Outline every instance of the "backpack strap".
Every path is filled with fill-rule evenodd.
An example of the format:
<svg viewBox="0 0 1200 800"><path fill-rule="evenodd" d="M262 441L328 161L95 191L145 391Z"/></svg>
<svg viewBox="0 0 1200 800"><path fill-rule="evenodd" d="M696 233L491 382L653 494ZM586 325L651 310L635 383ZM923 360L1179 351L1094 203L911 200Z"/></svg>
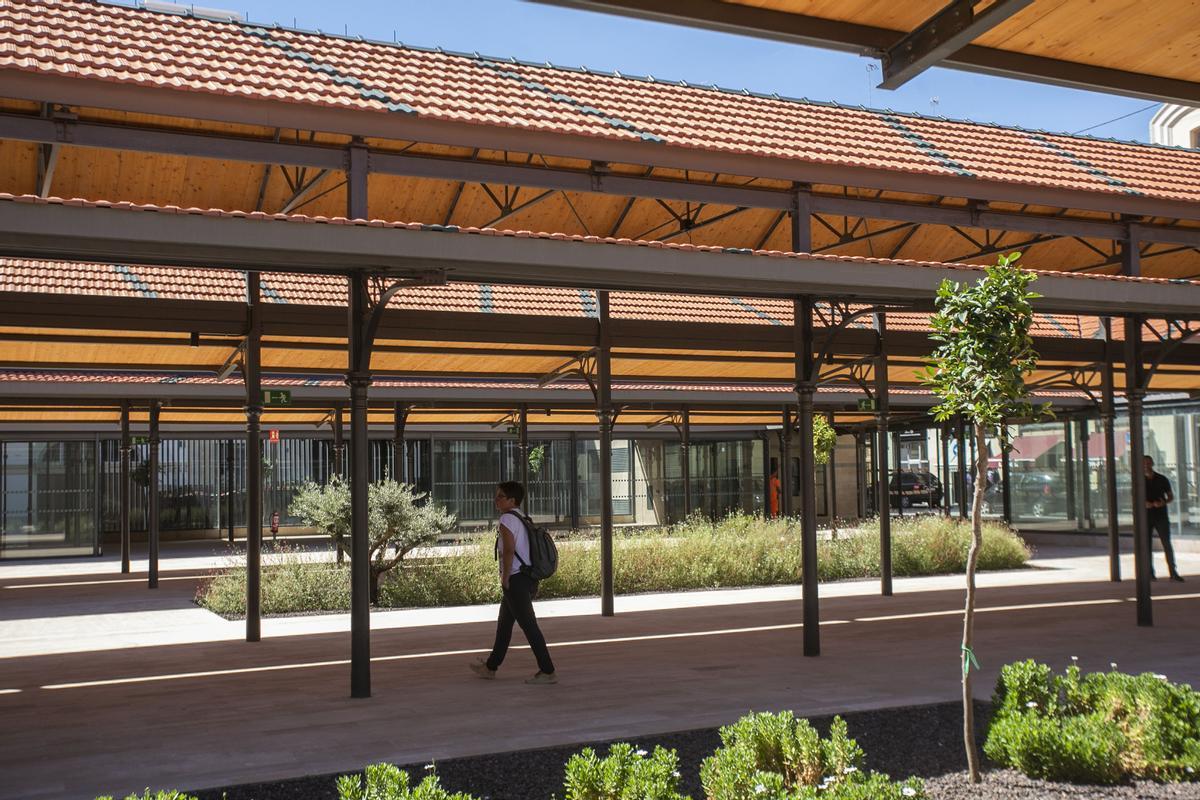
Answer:
<svg viewBox="0 0 1200 800"><path fill-rule="evenodd" d="M518 517L526 527L527 541L532 549L532 542L531 531L533 524L532 520L517 508L515 508L505 513L511 513ZM531 565L525 561L514 548L514 556L524 568L528 569ZM499 545L500 535L498 531L495 552L495 560L499 559Z"/></svg>

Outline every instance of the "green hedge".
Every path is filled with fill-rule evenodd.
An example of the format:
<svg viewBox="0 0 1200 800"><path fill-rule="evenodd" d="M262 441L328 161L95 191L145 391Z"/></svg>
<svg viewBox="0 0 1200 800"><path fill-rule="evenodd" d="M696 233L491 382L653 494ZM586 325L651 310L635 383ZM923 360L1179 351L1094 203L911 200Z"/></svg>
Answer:
<svg viewBox="0 0 1200 800"><path fill-rule="evenodd" d="M1003 667L993 701L994 715L984 750L991 759L1033 777L1082 783L1115 784L1134 777L1163 781L1200 781L1200 694L1187 685L1170 683L1164 676L1149 673L1133 676L1116 671L1083 674L1074 664L1061 675L1054 675L1048 666L1030 660Z"/></svg>
<svg viewBox="0 0 1200 800"><path fill-rule="evenodd" d="M669 528L616 534L614 542L614 581L617 594L790 584L800 582L801 566L799 530L795 520L768 520L735 514L717 522L697 520ZM466 546L460 556L408 561L387 577L381 586L380 606L400 608L463 605L498 602L499 590L491 537L485 536L479 543ZM263 610L264 614L349 609L349 570L287 552L268 557L263 576ZM970 528L956 520L930 516L893 522L893 573L898 577L956 573L964 571ZM570 537L560 542L559 572L540 586L540 598L593 596L599 594L599 549L595 538ZM822 581L869 577L879 575L878 536L873 529L818 543L818 574ZM240 565L223 570L201 586L196 600L207 609L229 616L244 615L245 571ZM1031 554L1020 538L1004 526L988 523L979 569L992 570L1022 568Z"/></svg>

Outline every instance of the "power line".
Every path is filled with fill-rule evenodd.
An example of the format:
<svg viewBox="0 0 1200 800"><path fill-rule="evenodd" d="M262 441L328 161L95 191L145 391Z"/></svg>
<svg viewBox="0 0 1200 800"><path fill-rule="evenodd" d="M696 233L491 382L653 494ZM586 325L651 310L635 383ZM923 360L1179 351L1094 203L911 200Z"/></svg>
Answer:
<svg viewBox="0 0 1200 800"><path fill-rule="evenodd" d="M1074 131L1073 134L1081 134L1110 124L1147 111L1160 105L1159 103L1151 103L1151 104L1120 116L1091 126L1080 130Z"/></svg>

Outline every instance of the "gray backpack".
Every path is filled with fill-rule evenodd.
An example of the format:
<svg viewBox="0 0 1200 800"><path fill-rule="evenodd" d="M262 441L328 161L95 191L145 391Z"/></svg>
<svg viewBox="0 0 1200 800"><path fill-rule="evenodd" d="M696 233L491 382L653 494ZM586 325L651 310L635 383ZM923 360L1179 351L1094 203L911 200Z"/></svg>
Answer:
<svg viewBox="0 0 1200 800"><path fill-rule="evenodd" d="M535 524L532 519L516 508L511 512L516 514L525 525L529 542L530 560L528 564L518 553L513 553L521 565L521 572L536 580L543 580L549 578L555 573L558 563L558 553L554 540L546 528Z"/></svg>

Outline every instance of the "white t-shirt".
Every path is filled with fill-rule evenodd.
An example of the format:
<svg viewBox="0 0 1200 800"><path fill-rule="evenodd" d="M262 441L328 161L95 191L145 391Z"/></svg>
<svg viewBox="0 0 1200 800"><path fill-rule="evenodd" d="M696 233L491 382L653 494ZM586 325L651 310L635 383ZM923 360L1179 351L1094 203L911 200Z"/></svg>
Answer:
<svg viewBox="0 0 1200 800"><path fill-rule="evenodd" d="M524 564L530 564L530 552L528 531L523 521L516 513L506 512L500 517L499 524L507 529L512 533L515 543L515 554L512 563L510 575L519 574ZM503 571L503 548L501 544L499 571Z"/></svg>

